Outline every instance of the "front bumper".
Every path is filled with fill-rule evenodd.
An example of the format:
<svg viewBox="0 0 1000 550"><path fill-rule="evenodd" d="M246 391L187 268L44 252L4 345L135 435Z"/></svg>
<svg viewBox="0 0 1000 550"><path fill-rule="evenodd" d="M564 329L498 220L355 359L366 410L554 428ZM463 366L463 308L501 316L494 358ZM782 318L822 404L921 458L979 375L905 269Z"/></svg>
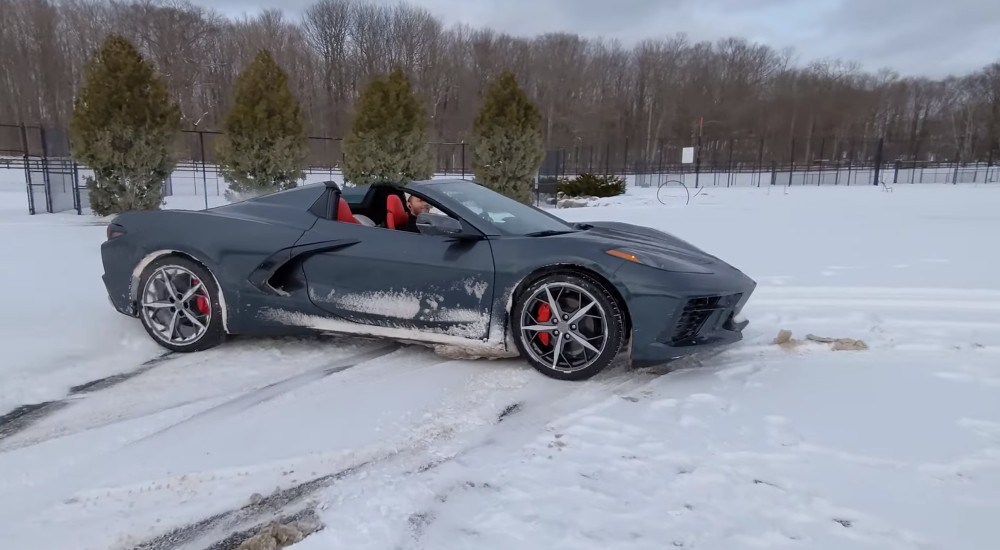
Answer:
<svg viewBox="0 0 1000 550"><path fill-rule="evenodd" d="M132 277L132 268L135 264L134 258L137 254L137 250L126 242L124 236L110 241L106 241L101 244L101 254L104 271L102 278L109 300L114 309L122 314L135 317L137 313L134 302L131 297Z"/></svg>
<svg viewBox="0 0 1000 550"><path fill-rule="evenodd" d="M731 344L742 340L742 333L749 321L737 321L737 317L755 289L756 283L741 272L724 264L712 265L713 274L678 273L659 271L644 266L624 264L616 274L627 290L625 297L632 324L631 343L631 362L638 367L660 364L708 349Z"/></svg>
<svg viewBox="0 0 1000 550"><path fill-rule="evenodd" d="M106 274L101 276L107 293L107 297L110 304L117 312L132 317L136 316L135 308L132 305L132 303L127 294L116 293L111 290L116 287L110 280Z"/></svg>

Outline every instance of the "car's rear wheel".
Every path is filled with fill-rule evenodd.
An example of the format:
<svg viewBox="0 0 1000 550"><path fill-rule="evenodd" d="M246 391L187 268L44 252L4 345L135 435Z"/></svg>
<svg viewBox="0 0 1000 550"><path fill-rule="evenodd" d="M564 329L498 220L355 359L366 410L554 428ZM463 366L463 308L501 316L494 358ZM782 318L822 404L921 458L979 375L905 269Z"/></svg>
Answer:
<svg viewBox="0 0 1000 550"><path fill-rule="evenodd" d="M512 313L514 339L520 353L533 367L548 376L563 380L583 380L594 376L610 364L620 350L625 332L624 316L616 299L601 283L586 275L575 273L561 273L547 276L535 282L519 294Z"/></svg>
<svg viewBox="0 0 1000 550"><path fill-rule="evenodd" d="M160 345L173 351L182 352L200 351L217 345L224 339L221 305L218 289L211 274L201 265L187 258L176 256L169 256L155 261L145 268L140 276L138 300L139 317L147 333Z"/></svg>

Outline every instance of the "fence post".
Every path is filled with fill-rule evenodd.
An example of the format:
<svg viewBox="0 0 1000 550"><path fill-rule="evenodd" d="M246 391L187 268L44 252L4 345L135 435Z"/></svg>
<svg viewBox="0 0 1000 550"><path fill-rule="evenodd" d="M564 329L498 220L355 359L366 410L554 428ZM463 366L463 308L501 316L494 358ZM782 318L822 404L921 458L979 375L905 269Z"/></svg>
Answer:
<svg viewBox="0 0 1000 550"><path fill-rule="evenodd" d="M792 184L792 180L794 172L794 168L795 164L794 165L795 145L795 139L794 136L791 140L791 145L790 160L789 171L788 186L790 187Z"/></svg>
<svg viewBox="0 0 1000 550"><path fill-rule="evenodd" d="M463 138L461 142L461 162L462 166L461 171L461 179L465 179L466 155L466 144Z"/></svg>
<svg viewBox="0 0 1000 550"><path fill-rule="evenodd" d="M665 144L663 143L662 139L658 139L659 147L659 158L657 174L657 184L659 185L663 178L663 160Z"/></svg>
<svg viewBox="0 0 1000 550"><path fill-rule="evenodd" d="M835 176L835 186L839 185L839 181L840 163L837 157L841 151L839 150L840 144L839 140L834 139L833 152L831 158L834 164Z"/></svg>
<svg viewBox="0 0 1000 550"><path fill-rule="evenodd" d="M757 165L758 179L757 186L759 189L761 183L762 175L762 164L764 145L764 139L763 137L760 139L759 150Z"/></svg>
<svg viewBox="0 0 1000 550"><path fill-rule="evenodd" d="M733 158L734 138L730 138L729 143L729 152L727 172L727 188L732 186L732 182L734 178L733 173L733 164L732 166Z"/></svg>
<svg viewBox="0 0 1000 550"><path fill-rule="evenodd" d="M951 182L952 185L958 185L958 170L962 165L962 147L965 147L965 138L962 138L962 145L955 153L955 169L952 171Z"/></svg>
<svg viewBox="0 0 1000 550"><path fill-rule="evenodd" d="M623 173L623 177L627 178L628 170L628 155L629 151L628 142L628 137L626 137L624 141L624 151L622 171Z"/></svg>
<svg viewBox="0 0 1000 550"><path fill-rule="evenodd" d="M20 131L23 155L22 154L26 185L28 197L29 214L32 215L36 214L33 194L31 183L29 160L29 151L26 132L26 128L23 122L20 125Z"/></svg>
<svg viewBox="0 0 1000 550"><path fill-rule="evenodd" d="M611 147L609 141L606 145L605 172L605 179L609 175L610 169L610 153Z"/></svg>
<svg viewBox="0 0 1000 550"><path fill-rule="evenodd" d="M884 137L880 137L878 142L875 159L874 178L873 185L878 186L879 184L879 178L881 169L883 149L884 141Z"/></svg>
<svg viewBox="0 0 1000 550"><path fill-rule="evenodd" d="M696 152L695 153L695 188L699 188L700 170L701 158L702 140L702 136L700 131L698 136Z"/></svg>
<svg viewBox="0 0 1000 550"><path fill-rule="evenodd" d="M77 161L72 161L72 171L73 183L74 201L78 215L82 215L82 200L80 196L79 182L78 165Z"/></svg>
<svg viewBox="0 0 1000 550"><path fill-rule="evenodd" d="M825 177L825 168L826 166L824 158L825 156L825 143L826 139L825 137L821 139L821 143L819 155L819 164L817 178L817 186L821 186Z"/></svg>
<svg viewBox="0 0 1000 550"><path fill-rule="evenodd" d="M851 137L850 144L850 150L848 156L848 162L847 185L849 186L851 185L851 181L853 165L853 157L855 150L855 139Z"/></svg>
<svg viewBox="0 0 1000 550"><path fill-rule="evenodd" d="M203 189L205 209L208 210L207 189L207 180L205 158L204 136L204 132L198 130L200 148L203 182Z"/></svg>
<svg viewBox="0 0 1000 550"><path fill-rule="evenodd" d="M41 166L45 191L47 212L53 213L53 208L52 204L50 179L48 161L48 152L44 127L39 126L39 136L42 149Z"/></svg>

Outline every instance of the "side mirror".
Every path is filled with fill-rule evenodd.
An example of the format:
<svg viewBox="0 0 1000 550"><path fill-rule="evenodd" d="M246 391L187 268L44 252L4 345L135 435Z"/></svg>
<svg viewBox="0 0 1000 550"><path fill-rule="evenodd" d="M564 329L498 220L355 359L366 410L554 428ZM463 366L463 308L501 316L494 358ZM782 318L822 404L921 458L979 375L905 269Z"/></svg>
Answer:
<svg viewBox="0 0 1000 550"><path fill-rule="evenodd" d="M467 236L460 221L445 215L426 213L422 213L417 216L416 225L421 234L444 236L453 236L458 237Z"/></svg>

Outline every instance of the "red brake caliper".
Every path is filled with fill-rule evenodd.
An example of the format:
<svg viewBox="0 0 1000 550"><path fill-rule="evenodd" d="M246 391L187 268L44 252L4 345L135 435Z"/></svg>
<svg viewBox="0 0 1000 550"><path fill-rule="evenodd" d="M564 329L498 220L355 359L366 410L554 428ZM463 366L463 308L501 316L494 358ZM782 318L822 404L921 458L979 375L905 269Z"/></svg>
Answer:
<svg viewBox="0 0 1000 550"><path fill-rule="evenodd" d="M209 302L206 296L200 294L195 297L195 306L198 312L202 314L208 314L210 310ZM197 286L200 282L196 279L192 279L192 285Z"/></svg>
<svg viewBox="0 0 1000 550"><path fill-rule="evenodd" d="M548 322L551 318L551 310L548 304L542 303L538 309L536 317L538 323L543 323ZM550 334L542 332L537 335L543 345L548 346L550 342Z"/></svg>

